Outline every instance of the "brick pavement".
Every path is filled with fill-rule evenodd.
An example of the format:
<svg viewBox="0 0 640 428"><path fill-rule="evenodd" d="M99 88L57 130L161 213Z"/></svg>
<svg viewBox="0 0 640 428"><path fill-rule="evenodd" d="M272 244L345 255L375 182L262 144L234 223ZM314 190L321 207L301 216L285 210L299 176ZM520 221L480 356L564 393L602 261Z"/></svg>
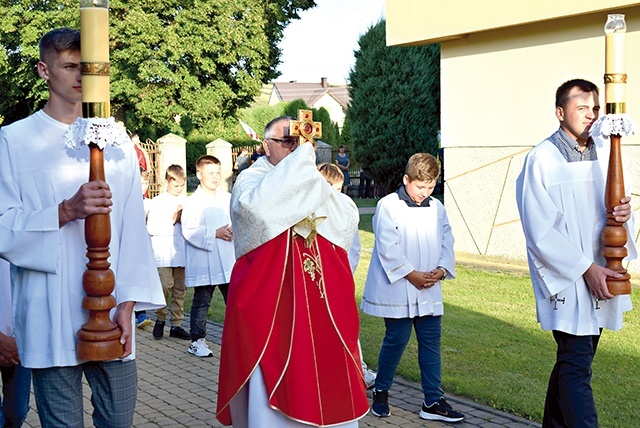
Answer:
<svg viewBox="0 0 640 428"><path fill-rule="evenodd" d="M162 340L154 340L151 333L152 327L146 327L145 331L138 330L136 338L139 391L134 423L135 428L222 427L215 417L217 382L222 326L217 323L209 322L207 339L214 354L213 358L198 358L187 353L188 341L168 337L168 327ZM540 425L464 399L447 395L447 400L458 410L466 415L465 421L458 424L450 424L421 420L418 415L422 397L419 384L397 379L390 396L391 416L387 418L378 418L369 414L360 421L360 427L444 427L455 426L461 428L515 428L540 427ZM84 392L85 426L92 426L90 396L90 391L85 383ZM35 407L35 401L32 394L31 409L24 427L40 427ZM184 324L188 328L188 318Z"/></svg>

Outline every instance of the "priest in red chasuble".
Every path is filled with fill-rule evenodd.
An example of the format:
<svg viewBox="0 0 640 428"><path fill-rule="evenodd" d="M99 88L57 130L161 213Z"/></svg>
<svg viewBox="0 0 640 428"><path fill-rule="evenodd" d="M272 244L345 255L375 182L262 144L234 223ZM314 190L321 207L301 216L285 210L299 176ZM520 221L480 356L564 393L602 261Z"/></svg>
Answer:
<svg viewBox="0 0 640 428"><path fill-rule="evenodd" d="M367 413L368 407L358 345L359 322L353 277L350 270L347 253L357 229L359 219L351 206L336 193L316 169L314 146L309 143L299 144L299 138L290 136L290 117L279 117L266 125L263 145L267 154L238 176L232 193L231 212L237 260L231 278L222 341L217 410L217 417L223 424L238 427L357 426L359 419Z"/></svg>

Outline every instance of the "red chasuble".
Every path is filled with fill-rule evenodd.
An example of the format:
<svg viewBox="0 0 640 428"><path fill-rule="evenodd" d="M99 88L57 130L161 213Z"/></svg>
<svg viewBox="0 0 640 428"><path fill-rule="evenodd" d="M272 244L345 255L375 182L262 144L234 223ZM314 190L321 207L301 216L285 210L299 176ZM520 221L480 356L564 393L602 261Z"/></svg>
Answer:
<svg viewBox="0 0 640 428"><path fill-rule="evenodd" d="M349 265L346 251L318 235L314 243L307 249L304 239L288 230L238 259L233 270L229 290L222 341L217 410L217 420L226 425L232 424L229 402L248 381L254 370L262 371L270 406L296 421L320 426L337 424L355 420L367 414L368 406L358 347L359 320L355 298L355 287Z"/></svg>

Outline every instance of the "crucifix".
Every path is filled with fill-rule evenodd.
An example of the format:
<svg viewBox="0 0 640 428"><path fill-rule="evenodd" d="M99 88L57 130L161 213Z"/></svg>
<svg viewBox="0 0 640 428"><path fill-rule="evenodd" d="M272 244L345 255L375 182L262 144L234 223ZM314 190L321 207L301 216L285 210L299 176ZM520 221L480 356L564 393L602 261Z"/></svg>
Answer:
<svg viewBox="0 0 640 428"><path fill-rule="evenodd" d="M552 296L549 299L550 303L554 304L553 305L553 309L556 310L558 310L557 303L559 302L565 305L566 299L565 297L562 298L558 298L557 294Z"/></svg>
<svg viewBox="0 0 640 428"><path fill-rule="evenodd" d="M314 138L318 138L322 137L322 122L313 122L312 111L300 109L298 112L298 116L297 120L290 120L290 136L297 136L299 139L299 144L301 145L306 142L310 142L315 147Z"/></svg>
<svg viewBox="0 0 640 428"><path fill-rule="evenodd" d="M602 300L596 297L595 298L595 310L597 310L601 309L600 304L602 302L606 302L606 300Z"/></svg>

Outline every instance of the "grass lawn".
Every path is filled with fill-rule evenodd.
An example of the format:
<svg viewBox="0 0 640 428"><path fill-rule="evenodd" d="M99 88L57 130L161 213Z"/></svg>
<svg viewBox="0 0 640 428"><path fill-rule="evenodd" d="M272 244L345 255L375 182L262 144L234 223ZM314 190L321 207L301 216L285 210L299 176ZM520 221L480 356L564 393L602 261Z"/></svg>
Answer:
<svg viewBox="0 0 640 428"><path fill-rule="evenodd" d="M375 207L378 201L379 200L373 199L366 199L354 198L353 200L358 207Z"/></svg>
<svg viewBox="0 0 640 428"><path fill-rule="evenodd" d="M446 392L470 398L499 409L541 422L547 381L555 359L555 343L550 332L541 331L536 321L534 299L528 275L509 272L493 271L457 265L457 279L446 281L444 286L445 314L443 320L442 354L443 360L443 387ZM638 410L640 406L640 365L637 360L640 352L640 314L635 310L625 314L625 327L619 332L604 331L594 363L592 381L601 428L634 428L639 426ZM384 324L381 318L372 317L361 313L361 327L360 338L365 360L371 368L376 368L378 353L384 333ZM355 274L357 301L361 298L373 246L373 235L371 229L371 215L362 215L360 223L360 234L362 245L361 261ZM410 381L419 381L416 340L412 338L403 356L397 374ZM220 293L216 292L209 316L219 322L223 321L224 306ZM634 290L632 297L635 308L640 306L640 290ZM186 306L190 307L192 294L189 290ZM375 204L376 200L355 200L361 202Z"/></svg>

